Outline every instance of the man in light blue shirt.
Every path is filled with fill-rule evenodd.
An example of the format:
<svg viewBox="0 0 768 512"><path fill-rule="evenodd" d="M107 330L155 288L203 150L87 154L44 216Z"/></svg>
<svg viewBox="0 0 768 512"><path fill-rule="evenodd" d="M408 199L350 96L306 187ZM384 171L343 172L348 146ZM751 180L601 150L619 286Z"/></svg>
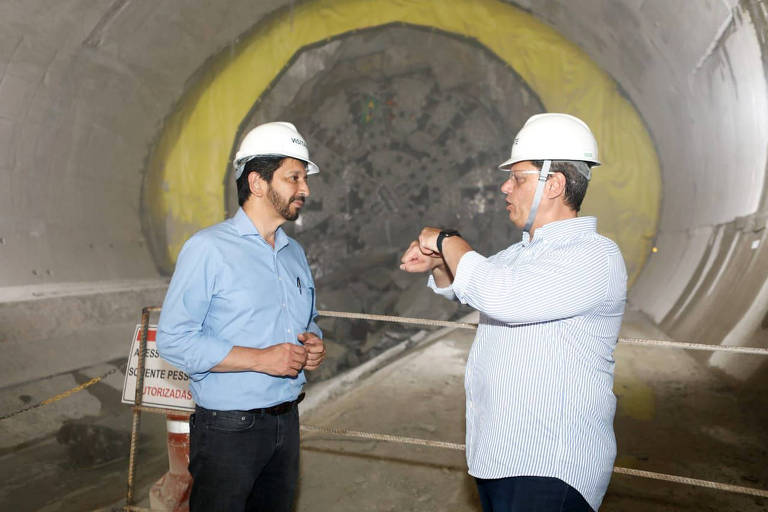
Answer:
<svg viewBox="0 0 768 512"><path fill-rule="evenodd" d="M510 158L499 167L510 173L500 190L505 194L510 220L523 230L523 240L487 259L479 254L455 231L426 227L403 255L401 268L410 272L431 272L428 284L437 293L470 305L480 312L479 325L466 367L466 454L469 472L476 480L484 512L588 512L599 508L611 477L616 451L613 423L616 401L613 391L614 353L626 300L626 269L617 244L597 234L595 217L577 217L591 174L591 167L599 164L596 141L586 124L571 115L551 113L532 116L515 137Z"/></svg>
<svg viewBox="0 0 768 512"><path fill-rule="evenodd" d="M317 315L313 279L302 247L282 231L282 223L296 220L310 192L306 176L320 171L309 159L307 144L292 123L276 122L259 125L246 135L234 160L240 208L232 218L194 234L180 252L158 324L157 346L162 357L189 374L196 409L190 420L190 471L194 480L190 498L190 511L231 510L290 511L298 477L299 437L298 402L303 398L304 370L316 369L325 356L322 334L314 320Z"/></svg>

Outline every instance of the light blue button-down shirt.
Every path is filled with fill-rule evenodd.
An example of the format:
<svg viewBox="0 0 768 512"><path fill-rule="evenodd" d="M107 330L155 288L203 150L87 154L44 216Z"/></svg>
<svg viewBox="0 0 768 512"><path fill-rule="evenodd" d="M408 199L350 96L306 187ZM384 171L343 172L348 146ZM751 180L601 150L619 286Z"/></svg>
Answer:
<svg viewBox="0 0 768 512"><path fill-rule="evenodd" d="M595 217L580 217L546 224L536 230L533 240L524 232L522 241L487 259L472 251L461 257L452 286L438 289L430 275L429 285L438 293L470 305L480 312L479 327L469 356L465 376L466 400L466 454L470 474L478 478L489 479L527 475L559 478L578 490L596 511L599 507L611 477L616 451L613 423L616 401L613 391L614 353L626 301L626 269L618 246L596 232Z"/></svg>
<svg viewBox="0 0 768 512"><path fill-rule="evenodd" d="M296 378L278 377L256 372L211 372L227 355L234 346L262 348L286 342L298 344L297 335L307 331L323 336L314 320L316 316L314 282L302 247L279 227L276 232L274 248L265 241L242 209L238 209L234 217L196 233L185 244L180 253L158 323L157 346L161 356L190 375L190 388L195 402L205 408L223 410L244 410L266 407L296 399L306 380L302 371Z"/></svg>

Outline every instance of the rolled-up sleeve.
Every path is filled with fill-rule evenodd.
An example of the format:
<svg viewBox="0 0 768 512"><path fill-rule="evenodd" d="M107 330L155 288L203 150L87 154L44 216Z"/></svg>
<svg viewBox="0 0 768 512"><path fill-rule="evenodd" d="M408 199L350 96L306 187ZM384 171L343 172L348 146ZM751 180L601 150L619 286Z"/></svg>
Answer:
<svg viewBox="0 0 768 512"><path fill-rule="evenodd" d="M449 300L455 300L456 298L455 294L453 290L453 285L449 285L448 287L438 287L432 274L428 276L427 286L437 294Z"/></svg>
<svg viewBox="0 0 768 512"><path fill-rule="evenodd" d="M228 355L233 346L230 342L211 335L205 332L204 323L214 292L218 254L206 242L204 237L193 236L184 246L179 255L174 273L165 298L158 325L157 346L160 355L170 363L186 372L194 380L201 380Z"/></svg>

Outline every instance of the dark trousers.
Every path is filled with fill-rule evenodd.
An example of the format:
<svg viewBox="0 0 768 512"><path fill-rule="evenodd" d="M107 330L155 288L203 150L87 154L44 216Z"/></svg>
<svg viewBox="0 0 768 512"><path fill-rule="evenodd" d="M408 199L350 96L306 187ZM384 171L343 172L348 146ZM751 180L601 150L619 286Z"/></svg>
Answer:
<svg viewBox="0 0 768 512"><path fill-rule="evenodd" d="M591 507L578 491L558 478L527 476L496 479L476 479L482 506L484 512L592 512Z"/></svg>
<svg viewBox="0 0 768 512"><path fill-rule="evenodd" d="M215 411L197 407L190 419L190 456L189 471L194 479L190 499L190 512L236 512L250 511L278 512L291 510L297 484L299 457L299 418L297 406L293 405L288 412L276 416L263 412L231 411Z"/></svg>

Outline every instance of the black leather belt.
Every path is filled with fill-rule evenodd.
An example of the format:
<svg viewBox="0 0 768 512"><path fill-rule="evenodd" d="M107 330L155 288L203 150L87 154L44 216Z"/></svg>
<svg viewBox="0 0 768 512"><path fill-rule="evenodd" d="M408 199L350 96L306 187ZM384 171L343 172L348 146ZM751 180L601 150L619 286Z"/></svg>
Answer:
<svg viewBox="0 0 768 512"><path fill-rule="evenodd" d="M264 408L252 409L245 412L256 414L267 414L275 416L284 414L290 412L294 406L298 404L303 400L306 394L303 391L294 401L284 402L270 407Z"/></svg>

